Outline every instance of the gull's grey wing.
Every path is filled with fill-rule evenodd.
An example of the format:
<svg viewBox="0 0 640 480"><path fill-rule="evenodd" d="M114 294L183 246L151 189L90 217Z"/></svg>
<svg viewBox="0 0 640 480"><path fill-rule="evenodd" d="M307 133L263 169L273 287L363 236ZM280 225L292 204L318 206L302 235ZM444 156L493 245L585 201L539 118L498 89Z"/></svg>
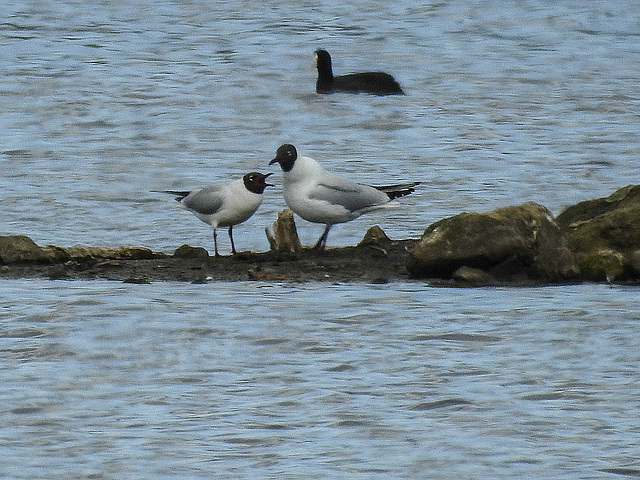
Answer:
<svg viewBox="0 0 640 480"><path fill-rule="evenodd" d="M193 192L182 200L182 204L187 208L195 212L206 215L216 214L222 207L224 203L224 196L219 185L212 185Z"/></svg>
<svg viewBox="0 0 640 480"><path fill-rule="evenodd" d="M353 212L381 204L387 203L389 199L385 193L366 185L359 184L350 180L331 174L324 177L309 193L310 198L327 202L333 204L342 206L349 211Z"/></svg>

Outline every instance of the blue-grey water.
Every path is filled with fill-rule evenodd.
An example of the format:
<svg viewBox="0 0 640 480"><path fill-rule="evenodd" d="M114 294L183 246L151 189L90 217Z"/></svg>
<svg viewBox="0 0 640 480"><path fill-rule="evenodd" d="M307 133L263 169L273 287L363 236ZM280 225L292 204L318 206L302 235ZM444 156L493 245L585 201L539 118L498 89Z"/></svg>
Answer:
<svg viewBox="0 0 640 480"><path fill-rule="evenodd" d="M423 186L394 209L366 216L331 230L329 245L352 245L375 223L393 238L417 237L433 221L467 210L484 211L533 199L557 214L567 206L640 181L637 164L640 151L640 1L383 2L379 1L70 1L6 1L0 5L0 234L27 234L39 244L139 245L170 253L183 242L212 249L211 228L152 190L194 188L256 170L271 171L268 163L281 143L290 142L331 169L368 184L421 180ZM528 289L437 289L418 282L366 285L235 283L127 285L100 281L1 280L0 285L0 477L9 479L338 478L469 478L597 479L640 477L640 334L640 297L636 288L583 285ZM316 95L313 51L321 46L333 53L336 74L375 69L392 72L407 96ZM265 231L285 204L276 184L255 216L234 230L238 249L267 250ZM299 221L302 242L312 244L323 228ZM226 235L221 235L221 251L229 252Z"/></svg>

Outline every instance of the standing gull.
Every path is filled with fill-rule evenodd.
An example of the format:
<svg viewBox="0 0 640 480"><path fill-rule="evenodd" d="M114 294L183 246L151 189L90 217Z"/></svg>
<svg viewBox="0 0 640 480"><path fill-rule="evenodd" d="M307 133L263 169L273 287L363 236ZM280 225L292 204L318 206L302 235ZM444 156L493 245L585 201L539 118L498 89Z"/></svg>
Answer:
<svg viewBox="0 0 640 480"><path fill-rule="evenodd" d="M284 144L278 148L275 158L269 164L279 163L283 171L283 191L286 204L295 213L307 221L326 225L323 233L314 248L320 250L325 248L328 234L332 225L352 220L367 212L384 207L392 200L413 193L420 182L386 186L370 186L357 183L329 172L313 159L298 154L296 148L290 144Z"/></svg>
<svg viewBox="0 0 640 480"><path fill-rule="evenodd" d="M189 191L159 191L165 193L176 195L176 199L182 206L196 215L200 220L211 225L213 229L215 256L219 257L217 242L217 227L229 227L228 231L231 243L232 253L236 253L232 232L233 226L245 221L253 215L261 204L265 188L272 185L266 182L266 178L272 173L264 174L257 172L251 172L246 174L240 179L210 185L201 189Z"/></svg>

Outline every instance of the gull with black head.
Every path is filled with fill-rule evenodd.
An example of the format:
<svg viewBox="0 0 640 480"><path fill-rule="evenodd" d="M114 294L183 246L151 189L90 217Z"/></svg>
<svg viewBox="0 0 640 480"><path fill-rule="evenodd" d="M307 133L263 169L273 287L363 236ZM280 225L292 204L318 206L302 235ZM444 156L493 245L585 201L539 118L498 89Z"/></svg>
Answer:
<svg viewBox="0 0 640 480"><path fill-rule="evenodd" d="M181 206L190 211L198 218L204 222L209 224L213 227L215 256L219 257L217 242L217 227L228 227L228 231L233 254L237 253L235 248L232 231L234 225L244 222L256 212L262 201L265 188L272 185L266 182L267 177L272 173L264 174L257 172L249 172L240 179L210 185L200 189L188 191L177 191L171 190L157 191L161 193L174 194Z"/></svg>
<svg viewBox="0 0 640 480"><path fill-rule="evenodd" d="M420 182L383 186L372 186L361 184L327 171L316 161L308 157L299 155L297 150L292 144L284 144L278 148L274 159L270 161L270 165L278 163L283 171L283 192L286 204L291 210L302 218L310 222L324 224L326 228L314 248L320 250L325 248L328 234L332 225L352 220L365 213L388 206L391 200L413 193Z"/></svg>

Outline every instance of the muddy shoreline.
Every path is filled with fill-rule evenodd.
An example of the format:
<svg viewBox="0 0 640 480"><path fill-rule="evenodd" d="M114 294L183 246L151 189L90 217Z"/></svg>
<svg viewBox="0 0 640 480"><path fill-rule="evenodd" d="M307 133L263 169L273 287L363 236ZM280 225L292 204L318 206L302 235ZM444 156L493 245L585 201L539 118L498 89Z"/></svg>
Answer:
<svg viewBox="0 0 640 480"><path fill-rule="evenodd" d="M411 280L405 266L408 250L417 240L386 241L386 244L337 248L330 248L320 253L308 248L295 253L283 252L241 252L235 255L215 257L209 256L204 248L183 246L172 255L148 251L144 258L103 258L88 256L59 261L29 262L19 262L1 265L0 278L39 278L77 280L102 279L135 283L147 283L157 281L175 281L195 283L217 281L257 280L291 282L351 282L382 283Z"/></svg>
<svg viewBox="0 0 640 480"><path fill-rule="evenodd" d="M139 284L166 281L193 283L204 283L220 281L251 281L303 283L307 282L336 283L358 283L381 284L396 282L414 282L435 287L458 287L503 286L514 287L556 285L560 284L595 283L592 279L578 277L561 281L529 278L517 275L500 278L462 274L448 278L417 278L410 275L407 269L407 258L412 247L416 245L419 239L387 240L370 243L364 241L356 246L329 248L323 251L306 248L296 252L240 252L234 255L210 256L205 248L182 245L172 254L155 252L143 247L119 247L115 248L38 246L27 237L21 236L34 250L25 252L28 257L42 253L43 258L9 262L0 265L0 278L10 279L93 280L97 279ZM622 285L640 285L639 281L610 281Z"/></svg>

